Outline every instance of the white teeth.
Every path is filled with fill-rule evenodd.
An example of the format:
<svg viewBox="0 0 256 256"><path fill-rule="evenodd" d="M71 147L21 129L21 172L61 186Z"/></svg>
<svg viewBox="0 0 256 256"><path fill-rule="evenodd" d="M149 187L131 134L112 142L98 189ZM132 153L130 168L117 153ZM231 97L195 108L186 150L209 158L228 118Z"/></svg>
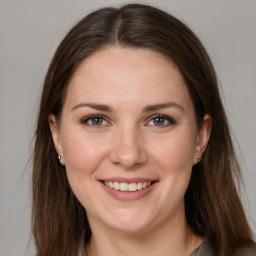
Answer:
<svg viewBox="0 0 256 256"><path fill-rule="evenodd" d="M109 187L113 189L118 190L125 192L126 191L135 192L135 191L144 189L152 184L150 183L152 182L146 182L130 183L126 183L122 182L120 183L116 181L104 181L104 184Z"/></svg>
<svg viewBox="0 0 256 256"><path fill-rule="evenodd" d="M120 191L127 191L129 186L127 183L120 183Z"/></svg>
<svg viewBox="0 0 256 256"><path fill-rule="evenodd" d="M120 189L120 185L119 182L114 182L114 187L112 187L116 190L119 190Z"/></svg>
<svg viewBox="0 0 256 256"><path fill-rule="evenodd" d="M110 188L114 188L114 186L113 182L109 181L108 183Z"/></svg>
<svg viewBox="0 0 256 256"><path fill-rule="evenodd" d="M137 189L137 184L135 183L130 183L128 187L129 187L128 190L131 191L136 191Z"/></svg>
<svg viewBox="0 0 256 256"><path fill-rule="evenodd" d="M148 183L147 182L143 182L142 184L142 188L146 188Z"/></svg>
<svg viewBox="0 0 256 256"><path fill-rule="evenodd" d="M138 182L140 183L137 183L137 189L140 190L144 187L142 187L142 182Z"/></svg>

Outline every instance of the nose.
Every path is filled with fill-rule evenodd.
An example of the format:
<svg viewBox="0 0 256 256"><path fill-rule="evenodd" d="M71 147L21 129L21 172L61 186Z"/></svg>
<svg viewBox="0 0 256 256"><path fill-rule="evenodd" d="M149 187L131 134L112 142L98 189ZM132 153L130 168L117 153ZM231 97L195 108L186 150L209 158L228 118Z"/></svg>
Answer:
<svg viewBox="0 0 256 256"><path fill-rule="evenodd" d="M148 156L146 150L145 150L141 132L136 130L136 128L130 128L130 129L126 127L126 129L121 129L116 132L115 137L110 155L110 159L113 164L121 167L126 170L133 170L145 164L148 160Z"/></svg>

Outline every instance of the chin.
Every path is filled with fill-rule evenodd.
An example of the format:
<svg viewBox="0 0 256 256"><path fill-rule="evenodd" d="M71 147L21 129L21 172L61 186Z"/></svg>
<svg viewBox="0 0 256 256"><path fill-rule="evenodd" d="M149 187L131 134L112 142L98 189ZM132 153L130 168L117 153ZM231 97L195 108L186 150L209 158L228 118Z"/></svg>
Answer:
<svg viewBox="0 0 256 256"><path fill-rule="evenodd" d="M152 214L151 216L147 216L147 214L141 210L138 212L134 211L128 212L126 211L115 215L104 220L102 220L108 228L117 232L125 233L130 234L134 234L143 233L153 228L155 222L156 224L157 220L156 222L156 218L157 217Z"/></svg>
<svg viewBox="0 0 256 256"><path fill-rule="evenodd" d="M135 234L144 233L151 229L150 225L142 223L131 223L133 224L126 222L128 223L116 223L113 225L109 226L109 228L117 232L123 233L128 235L130 234L134 235Z"/></svg>

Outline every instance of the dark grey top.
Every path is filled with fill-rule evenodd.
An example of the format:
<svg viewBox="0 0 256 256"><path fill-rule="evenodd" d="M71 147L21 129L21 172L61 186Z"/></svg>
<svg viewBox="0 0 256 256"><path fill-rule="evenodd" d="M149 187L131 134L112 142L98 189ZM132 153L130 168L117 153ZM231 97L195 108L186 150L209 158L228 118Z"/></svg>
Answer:
<svg viewBox="0 0 256 256"><path fill-rule="evenodd" d="M193 252L190 256L214 256L214 249L211 245L209 241L210 240L205 240L200 247ZM256 246L255 242L252 246L245 248L241 249L232 256L256 256Z"/></svg>
<svg viewBox="0 0 256 256"><path fill-rule="evenodd" d="M201 246L194 251L190 256L214 256L214 249L211 245L209 241L210 240L205 240L201 245ZM256 244L254 244L250 247L239 250L235 255L232 256L256 256ZM79 255L77 256L87 256L83 248L79 253Z"/></svg>
<svg viewBox="0 0 256 256"><path fill-rule="evenodd" d="M198 249L197 249L189 256L212 256L214 255L214 251L209 241L207 240L205 240Z"/></svg>

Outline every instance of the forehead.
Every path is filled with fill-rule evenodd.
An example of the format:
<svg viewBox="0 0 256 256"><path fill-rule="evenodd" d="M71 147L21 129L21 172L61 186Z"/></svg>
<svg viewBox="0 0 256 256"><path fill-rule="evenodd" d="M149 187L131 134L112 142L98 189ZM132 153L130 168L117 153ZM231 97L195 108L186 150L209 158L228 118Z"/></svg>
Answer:
<svg viewBox="0 0 256 256"><path fill-rule="evenodd" d="M139 101L142 103L148 101L152 103L159 103L156 101L165 101L174 100L183 102L186 105L190 99L188 92L187 87L179 70L173 62L162 55L153 51L146 49L137 49L117 47L111 47L98 51L83 61L77 69L72 78L68 87L66 100L71 101L77 101L82 100L93 101L97 100L104 101L104 104L113 104L119 102L125 103L126 102L131 103Z"/></svg>

